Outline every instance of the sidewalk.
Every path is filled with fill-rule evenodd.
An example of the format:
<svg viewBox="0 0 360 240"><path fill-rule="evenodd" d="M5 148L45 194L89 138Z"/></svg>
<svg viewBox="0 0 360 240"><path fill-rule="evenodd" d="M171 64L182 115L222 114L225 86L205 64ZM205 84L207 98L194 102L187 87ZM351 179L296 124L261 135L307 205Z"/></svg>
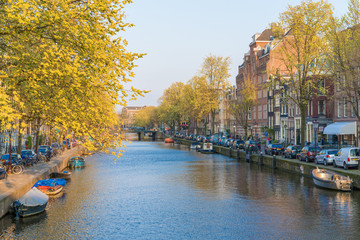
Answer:
<svg viewBox="0 0 360 240"><path fill-rule="evenodd" d="M5 179L0 180L0 218L4 216L7 213L12 202L20 197L30 190L33 185L39 180L46 179L51 172L60 171L66 167L68 161L71 157L80 155L83 151L83 147L77 145L77 147L67 150L60 155L53 158L48 162L42 162L38 163L31 167L26 168L23 174L15 175L11 174Z"/></svg>

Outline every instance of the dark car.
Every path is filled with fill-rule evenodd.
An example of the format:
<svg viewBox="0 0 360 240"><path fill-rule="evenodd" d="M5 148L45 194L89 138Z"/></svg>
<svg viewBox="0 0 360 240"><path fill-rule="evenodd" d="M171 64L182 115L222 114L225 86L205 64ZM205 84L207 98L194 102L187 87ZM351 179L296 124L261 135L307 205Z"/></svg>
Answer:
<svg viewBox="0 0 360 240"><path fill-rule="evenodd" d="M270 144L266 146L265 150L265 154L272 155L279 155L283 154L284 150L284 146L281 144Z"/></svg>
<svg viewBox="0 0 360 240"><path fill-rule="evenodd" d="M258 147L257 142L250 140L249 140L245 142L245 147L244 145L245 150L249 150L254 152L255 150L255 153L258 149Z"/></svg>
<svg viewBox="0 0 360 240"><path fill-rule="evenodd" d="M301 149L301 146L297 145L293 145L295 146L289 146L285 149L284 153L284 157L287 158L296 158L297 154L300 153Z"/></svg>
<svg viewBox="0 0 360 240"><path fill-rule="evenodd" d="M20 155L16 153L12 153L11 156L11 160L13 164L23 164L23 163L22 159ZM9 159L9 154L4 154L3 156L2 154L1 161L3 164L7 164Z"/></svg>
<svg viewBox="0 0 360 240"><path fill-rule="evenodd" d="M50 146L46 145L41 145L43 146L40 146L38 150L39 154L46 156L47 160L49 161L52 155L52 150Z"/></svg>
<svg viewBox="0 0 360 240"><path fill-rule="evenodd" d="M312 161L313 162L315 158L316 154L315 153L315 147L313 146L307 146L303 147L298 155L298 159L301 161L305 161L308 162ZM318 154L321 150L320 147L317 146L316 151Z"/></svg>
<svg viewBox="0 0 360 240"><path fill-rule="evenodd" d="M21 157L27 166L28 165L32 165L37 162L37 157L36 153L32 150L22 150L21 153Z"/></svg>

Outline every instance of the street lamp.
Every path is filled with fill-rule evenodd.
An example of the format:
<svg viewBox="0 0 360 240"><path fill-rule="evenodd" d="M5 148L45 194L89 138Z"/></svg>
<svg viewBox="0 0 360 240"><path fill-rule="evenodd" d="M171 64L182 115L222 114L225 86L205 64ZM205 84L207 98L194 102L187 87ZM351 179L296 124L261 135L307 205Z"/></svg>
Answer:
<svg viewBox="0 0 360 240"><path fill-rule="evenodd" d="M234 132L233 139L235 139L235 132L236 126L234 122L233 126Z"/></svg>
<svg viewBox="0 0 360 240"><path fill-rule="evenodd" d="M315 158L317 154L317 134L318 130L317 132L319 126L319 122L315 120L313 122L314 134L315 150Z"/></svg>

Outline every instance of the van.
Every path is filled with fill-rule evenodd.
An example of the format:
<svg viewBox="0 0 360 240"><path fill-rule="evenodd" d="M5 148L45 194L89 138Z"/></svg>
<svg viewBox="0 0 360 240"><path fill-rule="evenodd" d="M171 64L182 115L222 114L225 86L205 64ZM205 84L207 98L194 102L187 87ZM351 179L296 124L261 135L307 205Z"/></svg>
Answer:
<svg viewBox="0 0 360 240"><path fill-rule="evenodd" d="M347 169L350 167L354 167L358 168L359 164L360 154L360 148L358 147L348 147L346 148L341 148L335 156L333 163L334 167L338 167L339 166L345 168L343 169Z"/></svg>

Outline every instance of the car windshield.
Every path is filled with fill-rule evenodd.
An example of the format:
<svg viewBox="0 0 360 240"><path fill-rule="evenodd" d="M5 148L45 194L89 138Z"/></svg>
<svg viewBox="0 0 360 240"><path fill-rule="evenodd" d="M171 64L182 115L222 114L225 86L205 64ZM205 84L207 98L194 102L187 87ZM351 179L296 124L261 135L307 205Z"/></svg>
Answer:
<svg viewBox="0 0 360 240"><path fill-rule="evenodd" d="M328 151L328 154L330 155L334 155L339 151L335 150L332 150L334 151Z"/></svg>
<svg viewBox="0 0 360 240"><path fill-rule="evenodd" d="M22 151L21 154L26 155L32 155L32 151Z"/></svg>
<svg viewBox="0 0 360 240"><path fill-rule="evenodd" d="M351 149L350 152L350 156L352 157L356 156L360 156L360 154L359 149Z"/></svg>
<svg viewBox="0 0 360 240"><path fill-rule="evenodd" d="M310 147L309 150L310 152L314 152L315 151L315 147ZM321 150L318 146L316 149L317 152L320 152Z"/></svg>

